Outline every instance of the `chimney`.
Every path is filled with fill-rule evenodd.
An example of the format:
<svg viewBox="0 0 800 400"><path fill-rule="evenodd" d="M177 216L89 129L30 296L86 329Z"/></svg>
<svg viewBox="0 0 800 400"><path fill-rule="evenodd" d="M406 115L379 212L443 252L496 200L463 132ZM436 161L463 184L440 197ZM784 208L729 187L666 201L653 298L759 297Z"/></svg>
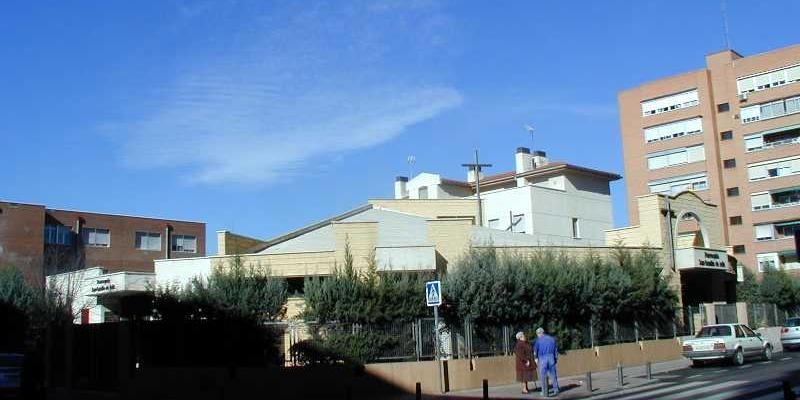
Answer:
<svg viewBox="0 0 800 400"><path fill-rule="evenodd" d="M543 151L534 151L532 158L533 164L533 168L538 168L547 165L549 162L548 158L546 157L546 153Z"/></svg>
<svg viewBox="0 0 800 400"><path fill-rule="evenodd" d="M516 151L515 158L516 173L519 174L529 171L533 168L532 161L532 157L530 153L530 149L525 147L518 147Z"/></svg>
<svg viewBox="0 0 800 400"><path fill-rule="evenodd" d="M410 178L403 176L397 176L395 180L394 191L395 192L394 197L396 199L405 199L409 197L407 189L407 183Z"/></svg>
<svg viewBox="0 0 800 400"><path fill-rule="evenodd" d="M482 172L476 174L476 168L471 166L468 168L467 182L470 183L476 182L476 175L478 179L483 179L484 176Z"/></svg>

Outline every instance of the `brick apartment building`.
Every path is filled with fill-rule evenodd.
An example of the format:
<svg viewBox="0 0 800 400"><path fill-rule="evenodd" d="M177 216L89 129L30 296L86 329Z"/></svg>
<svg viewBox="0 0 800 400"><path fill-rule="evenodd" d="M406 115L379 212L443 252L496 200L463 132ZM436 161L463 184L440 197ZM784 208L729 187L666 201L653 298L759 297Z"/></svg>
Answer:
<svg viewBox="0 0 800 400"><path fill-rule="evenodd" d="M12 265L21 269L29 281L41 284L44 280L44 276L73 270L100 267L109 272L126 271L153 272L155 259L205 256L205 223L87 212L51 209L38 205L0 201L0 265Z"/></svg>
<svg viewBox="0 0 800 400"><path fill-rule="evenodd" d="M739 261L754 272L762 272L768 269L800 270L795 246L800 224L800 93L800 44L766 53L745 57L734 51L727 50L707 55L705 68L649 82L618 94L630 222L637 225L637 196L653 193L673 194L686 190L694 191L704 199L718 205L726 243Z"/></svg>

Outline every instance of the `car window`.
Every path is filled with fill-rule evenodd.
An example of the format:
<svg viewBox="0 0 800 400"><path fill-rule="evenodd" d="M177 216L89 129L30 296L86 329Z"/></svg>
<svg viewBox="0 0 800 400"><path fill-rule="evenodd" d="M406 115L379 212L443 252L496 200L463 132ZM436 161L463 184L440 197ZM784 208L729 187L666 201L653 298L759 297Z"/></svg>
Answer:
<svg viewBox="0 0 800 400"><path fill-rule="evenodd" d="M731 336L731 327L726 325L727 326L707 326L702 328L698 333L696 337L700 338L704 337L708 337Z"/></svg>
<svg viewBox="0 0 800 400"><path fill-rule="evenodd" d="M800 318L789 318L786 322L785 326L788 327L796 327L800 326Z"/></svg>
<svg viewBox="0 0 800 400"><path fill-rule="evenodd" d="M742 338L740 337L745 337L745 334L742 328L738 325L735 326L736 337Z"/></svg>
<svg viewBox="0 0 800 400"><path fill-rule="evenodd" d="M754 331L753 331L748 327L744 325L742 326L745 331L745 332L748 337L753 337L757 336Z"/></svg>

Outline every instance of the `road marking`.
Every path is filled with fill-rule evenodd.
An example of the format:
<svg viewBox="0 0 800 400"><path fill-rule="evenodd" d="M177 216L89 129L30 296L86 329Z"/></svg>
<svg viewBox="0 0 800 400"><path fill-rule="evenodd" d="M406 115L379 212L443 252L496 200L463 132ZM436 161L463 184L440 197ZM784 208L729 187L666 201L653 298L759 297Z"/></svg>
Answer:
<svg viewBox="0 0 800 400"><path fill-rule="evenodd" d="M785 358L781 358L780 361L785 361L793 359L790 357L783 357Z"/></svg>
<svg viewBox="0 0 800 400"><path fill-rule="evenodd" d="M704 375L702 374L694 374L696 375L692 375L687 378L688 379L692 379L696 378L701 377Z"/></svg>
<svg viewBox="0 0 800 400"><path fill-rule="evenodd" d="M721 390L729 389L734 386L750 383L749 381L739 381L735 380L733 381L728 381L708 386L701 387L686 391L682 391L678 393L665 397L661 396L660 399L673 399L696 398L707 398L701 394L712 393L717 393Z"/></svg>
<svg viewBox="0 0 800 400"><path fill-rule="evenodd" d="M670 386L674 386L674 382L657 382L659 383L646 384L629 388L624 388L620 390L615 390L611 392L596 395L591 397L593 400L597 400L606 398L610 397L627 396L631 396L635 395L639 392L649 391L652 390L660 388L658 387Z"/></svg>
<svg viewBox="0 0 800 400"><path fill-rule="evenodd" d="M703 397L704 400L720 400L738 398L750 398L749 394L755 393L764 390L770 391L770 393L766 394L766 398L770 398L775 399L776 395L780 395L781 384L773 381L769 382L755 383L751 382L749 385L732 388L721 393L714 395ZM783 396L780 396L776 398L780 398Z"/></svg>
<svg viewBox="0 0 800 400"><path fill-rule="evenodd" d="M742 365L736 368L739 369L743 369L750 368L754 365L752 364L745 364L747 365Z"/></svg>
<svg viewBox="0 0 800 400"><path fill-rule="evenodd" d="M627 399L625 400L646 399L648 400L658 398L667 393L708 384L710 381L696 381L684 384L673 384L669 386L654 390L643 391L640 393L630 394L623 392L614 392L609 395L623 396L621 397L614 397L618 400ZM645 385L646 388L653 387ZM592 397L594 400L596 397Z"/></svg>

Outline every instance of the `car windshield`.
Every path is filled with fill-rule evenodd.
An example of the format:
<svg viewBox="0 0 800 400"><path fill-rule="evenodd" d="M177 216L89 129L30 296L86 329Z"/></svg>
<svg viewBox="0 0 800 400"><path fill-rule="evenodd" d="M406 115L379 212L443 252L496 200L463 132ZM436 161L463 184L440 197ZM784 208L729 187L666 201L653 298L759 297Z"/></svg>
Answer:
<svg viewBox="0 0 800 400"><path fill-rule="evenodd" d="M731 330L730 326L707 326L702 328L696 336L698 338L708 337L731 336Z"/></svg>
<svg viewBox="0 0 800 400"><path fill-rule="evenodd" d="M788 327L796 327L800 326L800 318L789 318L786 322L785 326Z"/></svg>

